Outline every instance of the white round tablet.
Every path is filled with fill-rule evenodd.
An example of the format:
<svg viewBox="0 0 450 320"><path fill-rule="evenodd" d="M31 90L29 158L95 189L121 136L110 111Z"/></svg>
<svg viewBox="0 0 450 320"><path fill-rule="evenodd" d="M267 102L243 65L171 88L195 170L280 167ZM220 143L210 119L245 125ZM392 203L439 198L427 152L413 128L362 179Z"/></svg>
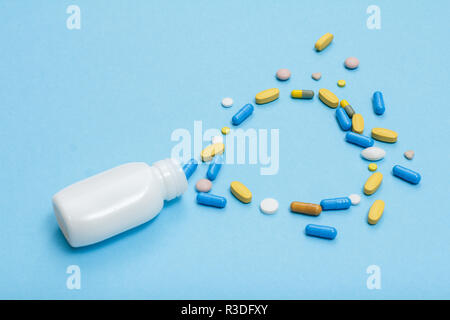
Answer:
<svg viewBox="0 0 450 320"><path fill-rule="evenodd" d="M352 194L350 195L349 196L350 200L352 205L358 205L360 203L361 199L360 195L356 194Z"/></svg>
<svg viewBox="0 0 450 320"><path fill-rule="evenodd" d="M221 143L223 143L223 136L213 136L212 139L212 144Z"/></svg>
<svg viewBox="0 0 450 320"><path fill-rule="evenodd" d="M263 200L262 200L260 204L260 209L263 213L268 214L274 214L278 209L279 205L278 201L272 198L267 198Z"/></svg>
<svg viewBox="0 0 450 320"><path fill-rule="evenodd" d="M222 106L228 108L232 106L233 104L233 99L228 97L226 98L224 98L221 103L222 103Z"/></svg>

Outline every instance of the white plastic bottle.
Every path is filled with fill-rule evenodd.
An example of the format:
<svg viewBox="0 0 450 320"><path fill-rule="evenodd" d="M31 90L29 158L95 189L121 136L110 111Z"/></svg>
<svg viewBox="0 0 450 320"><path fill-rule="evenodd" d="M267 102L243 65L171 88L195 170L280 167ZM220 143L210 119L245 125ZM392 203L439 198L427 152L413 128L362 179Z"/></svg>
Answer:
<svg viewBox="0 0 450 320"><path fill-rule="evenodd" d="M166 159L157 162L150 166L145 163L139 162L127 163L98 174L69 186L60 191L53 196L53 207L60 228L68 242L73 247L86 246L103 240L137 226L150 220L156 216L164 206L164 200L170 200L181 195L187 188L187 180L184 172L179 164L175 160Z"/></svg>

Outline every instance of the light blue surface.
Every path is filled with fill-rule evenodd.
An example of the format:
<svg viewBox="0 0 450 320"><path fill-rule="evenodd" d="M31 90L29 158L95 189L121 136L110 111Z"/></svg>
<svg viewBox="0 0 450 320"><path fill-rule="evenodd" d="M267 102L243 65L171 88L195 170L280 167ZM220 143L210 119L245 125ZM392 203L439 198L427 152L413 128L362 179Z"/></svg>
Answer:
<svg viewBox="0 0 450 320"><path fill-rule="evenodd" d="M0 298L77 299L87 298L164 299L245 299L360 298L364 299L403 298L450 298L449 134L450 128L448 39L450 2L446 1L300 1L86 1L10 1L0 1L0 40L0 149ZM224 165L212 189L215 194L227 196L228 206L220 210L195 204L195 180L205 177L207 166L201 164L191 178L189 189L181 199L171 202L155 220L101 244L79 249L70 248L59 230L51 208L51 195L69 184L130 160L152 162L168 157L175 144L170 138L175 128L193 129L194 120L202 120L204 129L230 125L232 115L246 103L252 103L256 92L273 87L281 88L278 101L255 107L255 113L240 127L280 129L280 167L277 175L260 176L259 165ZM388 152L385 159L377 163L385 178L376 195L362 197L360 205L341 212L323 212L318 218L289 213L290 201L319 202L323 199L359 193L370 172L360 154L361 148L346 142L332 110L318 101L317 92L322 87L330 89L364 116L368 136L372 127L388 127L400 133L397 144L374 143ZM305 236L304 229L310 223L335 226L339 234L332 242ZM396 163L420 172L422 180L417 187L392 176L391 169ZM240 204L228 191L232 180L242 181L254 194L251 204ZM367 224L367 211L375 198L386 201L385 214L376 226ZM72 3L81 6L81 30L66 29L66 7ZM366 29L366 8L373 3L381 7L381 30ZM66 289L66 267L77 264L81 270L81 290ZM368 290L366 268L372 264L381 267L381 290ZM264 197L275 197L281 206L275 215L262 215L257 208ZM383 92L387 112L381 116L374 115L371 99L377 89ZM336 35L330 47L317 54L313 48L315 41L327 31ZM317 93L313 100L290 99L291 89L312 89ZM342 62L349 56L357 56L361 63L356 71L345 70ZM293 77L287 82L276 81L275 72L280 68L290 68ZM232 96L236 104L228 110L220 106L221 98ZM403 158L403 152L412 148L417 154L411 162ZM312 72L322 72L322 79L316 82L310 78ZM338 88L336 81L346 79L346 88Z"/></svg>

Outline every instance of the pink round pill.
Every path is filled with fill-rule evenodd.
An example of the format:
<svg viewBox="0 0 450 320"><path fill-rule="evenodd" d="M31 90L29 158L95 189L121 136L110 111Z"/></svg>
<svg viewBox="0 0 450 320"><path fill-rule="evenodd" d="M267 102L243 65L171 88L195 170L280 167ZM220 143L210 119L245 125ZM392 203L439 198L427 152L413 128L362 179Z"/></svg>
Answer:
<svg viewBox="0 0 450 320"><path fill-rule="evenodd" d="M346 59L344 63L346 68L351 69L356 69L359 65L359 60L355 57L350 57Z"/></svg>
<svg viewBox="0 0 450 320"><path fill-rule="evenodd" d="M290 70L286 69L279 69L276 74L276 76L279 80L284 81L288 80L290 78L291 74Z"/></svg>
<svg viewBox="0 0 450 320"><path fill-rule="evenodd" d="M198 192L208 192L210 191L212 187L212 183L210 180L206 179L202 179L198 180L195 187Z"/></svg>

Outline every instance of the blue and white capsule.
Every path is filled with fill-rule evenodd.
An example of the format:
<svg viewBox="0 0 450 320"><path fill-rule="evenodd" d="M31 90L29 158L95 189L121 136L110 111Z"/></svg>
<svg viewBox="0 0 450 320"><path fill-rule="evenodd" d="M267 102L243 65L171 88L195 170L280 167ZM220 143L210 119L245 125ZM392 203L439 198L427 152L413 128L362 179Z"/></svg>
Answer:
<svg viewBox="0 0 450 320"><path fill-rule="evenodd" d="M321 225L309 224L305 227L305 231L306 235L311 236L328 239L330 240L334 239L337 235L337 231L334 227Z"/></svg>
<svg viewBox="0 0 450 320"><path fill-rule="evenodd" d="M380 91L376 91L373 95L373 107L374 111L377 115L381 115L384 114L385 110L385 106L383 96L381 92Z"/></svg>
<svg viewBox="0 0 450 320"><path fill-rule="evenodd" d="M339 197L341 198L337 198L325 199L320 202L320 206L321 206L323 211L330 210L342 210L350 208L351 204L351 201L349 197Z"/></svg>
<svg viewBox="0 0 450 320"><path fill-rule="evenodd" d="M190 159L189 162L188 162L183 166L183 170L185 174L186 178L188 180L195 171L198 165L198 162L194 159Z"/></svg>
<svg viewBox="0 0 450 320"><path fill-rule="evenodd" d="M421 179L421 175L418 173L414 171L399 165L395 165L393 168L393 175L399 178L412 184L417 184L419 183Z"/></svg>
<svg viewBox="0 0 450 320"><path fill-rule="evenodd" d="M201 192L197 194L197 198L196 199L198 204L214 207L220 208L224 208L225 207L227 202L226 198L208 193L205 193Z"/></svg>
<svg viewBox="0 0 450 320"><path fill-rule="evenodd" d="M364 136L364 135L353 132L348 132L346 135L346 141L353 144L360 146L364 148L372 147L374 144L374 140L370 137Z"/></svg>
<svg viewBox="0 0 450 320"><path fill-rule="evenodd" d="M215 180L222 166L223 162L223 158L220 156L216 156L210 164L208 168L207 174L207 178L211 181Z"/></svg>
<svg viewBox="0 0 450 320"><path fill-rule="evenodd" d="M251 104L247 104L239 110L232 118L232 124L236 126L240 124L245 120L253 113L254 109L253 105Z"/></svg>
<svg viewBox="0 0 450 320"><path fill-rule="evenodd" d="M340 126L343 131L348 131L352 127L352 123L351 120L344 109L342 107L338 107L336 110L336 117L338 122Z"/></svg>

